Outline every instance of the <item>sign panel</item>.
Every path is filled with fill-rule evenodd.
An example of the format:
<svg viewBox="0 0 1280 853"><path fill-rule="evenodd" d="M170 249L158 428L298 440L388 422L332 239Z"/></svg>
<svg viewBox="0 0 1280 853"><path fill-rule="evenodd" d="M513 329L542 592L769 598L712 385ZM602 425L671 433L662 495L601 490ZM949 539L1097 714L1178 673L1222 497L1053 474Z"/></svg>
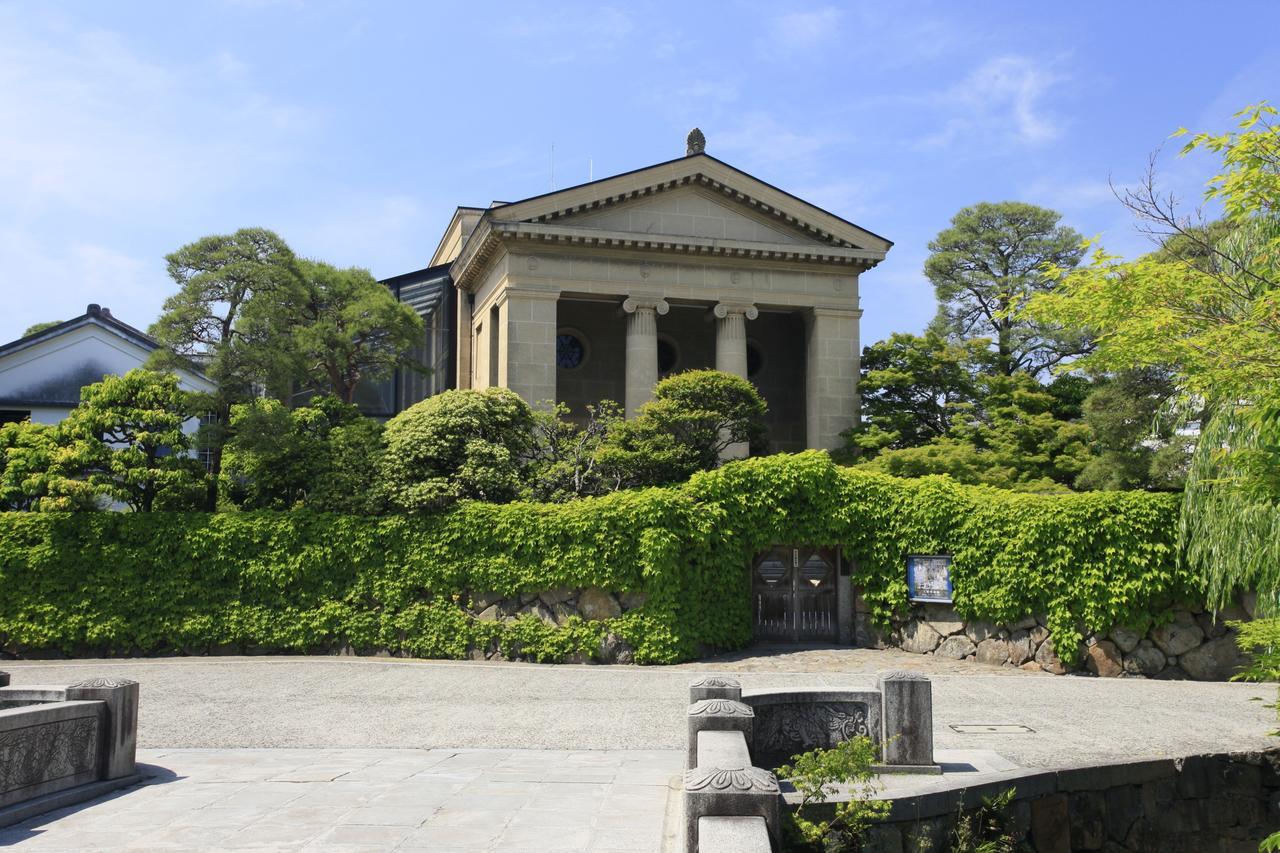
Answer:
<svg viewBox="0 0 1280 853"><path fill-rule="evenodd" d="M922 603L952 603L953 590L950 575L951 555L909 555L907 559L907 580L910 601Z"/></svg>

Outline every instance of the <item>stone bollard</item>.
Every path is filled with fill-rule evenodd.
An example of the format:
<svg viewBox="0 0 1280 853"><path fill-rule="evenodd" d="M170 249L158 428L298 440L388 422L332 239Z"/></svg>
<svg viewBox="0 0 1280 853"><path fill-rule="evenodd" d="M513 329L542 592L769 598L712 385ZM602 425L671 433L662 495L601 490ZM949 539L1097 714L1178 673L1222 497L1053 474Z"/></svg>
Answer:
<svg viewBox="0 0 1280 853"><path fill-rule="evenodd" d="M696 768L686 771L684 779L684 807L686 826L686 852L693 853L700 850L698 834L700 818L721 816L730 817L760 817L764 819L773 849L781 849L780 809L782 797L776 776L772 772L756 767L738 768Z"/></svg>
<svg viewBox="0 0 1280 853"><path fill-rule="evenodd" d="M690 704L705 699L727 699L737 701L741 701L741 684L737 679L722 677L702 677L690 683Z"/></svg>
<svg viewBox="0 0 1280 853"><path fill-rule="evenodd" d="M100 752L101 774L103 779L114 779L134 775L136 771L136 754L139 687L137 682L128 679L96 678L72 684L66 690L66 700L104 701L107 709Z"/></svg>
<svg viewBox="0 0 1280 853"><path fill-rule="evenodd" d="M881 714L883 763L889 766L933 766L933 736L931 684L926 676L906 671L888 671L878 674L878 683L883 705Z"/></svg>
<svg viewBox="0 0 1280 853"><path fill-rule="evenodd" d="M751 707L739 701L727 699L704 699L689 705L687 713L688 737L687 744L686 767L691 768L696 765L698 732L703 731L740 731L749 745L752 741L753 733L754 713Z"/></svg>
<svg viewBox="0 0 1280 853"><path fill-rule="evenodd" d="M9 686L10 680L10 675L6 672L0 671L0 687L4 687Z"/></svg>

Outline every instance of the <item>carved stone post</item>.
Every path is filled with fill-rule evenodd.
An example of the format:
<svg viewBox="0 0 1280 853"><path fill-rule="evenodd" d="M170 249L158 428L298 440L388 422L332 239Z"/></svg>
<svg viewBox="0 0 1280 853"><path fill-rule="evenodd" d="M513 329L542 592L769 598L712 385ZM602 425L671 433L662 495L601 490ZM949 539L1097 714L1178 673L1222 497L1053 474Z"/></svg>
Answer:
<svg viewBox="0 0 1280 853"><path fill-rule="evenodd" d="M656 316L668 314L669 306L665 299L630 297L623 302L623 310L628 316L626 344L625 413L627 418L635 417L640 407L652 398L653 388L658 381L657 334Z"/></svg>
<svg viewBox="0 0 1280 853"><path fill-rule="evenodd" d="M887 671L877 675L883 703L882 720L882 739L883 759L884 765L913 766L928 766L934 764L931 684L927 676L907 671Z"/></svg>
<svg viewBox="0 0 1280 853"><path fill-rule="evenodd" d="M107 705L100 752L102 779L116 779L136 774L136 748L139 689L138 682L126 679L94 678L71 685L66 690L66 700L102 701Z"/></svg>

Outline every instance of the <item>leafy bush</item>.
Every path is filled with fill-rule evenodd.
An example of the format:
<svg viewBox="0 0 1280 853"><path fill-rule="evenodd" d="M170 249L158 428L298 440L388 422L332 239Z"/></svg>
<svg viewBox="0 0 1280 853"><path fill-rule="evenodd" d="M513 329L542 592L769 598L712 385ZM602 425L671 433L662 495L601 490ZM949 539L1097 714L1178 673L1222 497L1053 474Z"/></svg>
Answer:
<svg viewBox="0 0 1280 853"><path fill-rule="evenodd" d="M521 495L532 450L534 418L531 408L513 391L496 387L483 390L450 390L416 404L390 420L385 431L387 449L382 462L382 475L391 505L401 510L419 511L437 508L459 499L468 498L500 503L513 500Z"/></svg>
<svg viewBox="0 0 1280 853"><path fill-rule="evenodd" d="M247 509L289 509L303 506L321 511L365 513L377 510L379 464L382 453L382 425L361 415L357 408L328 395L311 400L306 406L290 409L274 399L256 399L251 403L234 405L231 410L231 440L225 447L222 473L227 485L222 491L235 505Z"/></svg>
<svg viewBox="0 0 1280 853"><path fill-rule="evenodd" d="M879 751L868 737L854 737L828 749L817 749L793 756L791 764L777 768L778 775L791 783L802 798L796 809L785 812L786 850L823 852L829 850L852 851L862 850L862 836L870 826L888 815L891 805L888 801L874 799L876 790L874 765ZM805 809L827 801L839 791L840 786L848 786L849 800L835 803L832 818L824 820L806 818Z"/></svg>
<svg viewBox="0 0 1280 853"><path fill-rule="evenodd" d="M764 419L768 407L751 382L732 374L714 370L692 370L666 377L654 387L654 399L642 406L636 418L616 424L599 451L598 460L607 477L624 486L643 485L663 485L687 480L694 472L711 470L720 465L722 452L732 444L746 443L758 452L766 447Z"/></svg>
<svg viewBox="0 0 1280 853"><path fill-rule="evenodd" d="M701 645L738 648L752 638L749 559L776 542L841 546L875 619L883 624L907 606L903 561L909 553L952 553L956 608L966 617L1009 622L1031 613L1047 613L1060 655L1072 661L1081 632L1140 622L1198 591L1194 578L1174 565L1175 497L1149 493L1095 493L1052 496L1018 494L931 477L912 482L833 464L823 452L753 458L699 474L684 486L627 491L560 504L463 502L439 514L376 518L297 512L98 514L0 513L0 647L14 650L52 649L124 652L238 646L320 651L346 642L358 649L386 648L415 656L459 658L494 639L530 658L547 659L593 648L606 630L633 644L639 662L666 663L694 657ZM504 595L589 586L646 594L645 604L610 621L559 625L479 622L464 609L471 595L492 592Z"/></svg>

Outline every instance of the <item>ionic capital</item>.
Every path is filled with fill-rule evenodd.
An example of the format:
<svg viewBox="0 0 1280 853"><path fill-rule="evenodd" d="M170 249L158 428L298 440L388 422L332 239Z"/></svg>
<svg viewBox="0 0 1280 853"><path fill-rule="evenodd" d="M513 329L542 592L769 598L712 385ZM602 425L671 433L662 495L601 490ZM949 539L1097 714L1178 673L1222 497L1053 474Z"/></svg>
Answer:
<svg viewBox="0 0 1280 853"><path fill-rule="evenodd" d="M747 320L755 320L758 316L759 312L757 307L753 304L749 303L730 303L722 302L717 304L713 307L712 312L717 319L725 319L731 314L743 314Z"/></svg>
<svg viewBox="0 0 1280 853"><path fill-rule="evenodd" d="M666 300L660 297L628 297L622 304L623 311L628 314L634 314L637 310L647 309L655 311L657 315L666 315L669 311L669 305Z"/></svg>

